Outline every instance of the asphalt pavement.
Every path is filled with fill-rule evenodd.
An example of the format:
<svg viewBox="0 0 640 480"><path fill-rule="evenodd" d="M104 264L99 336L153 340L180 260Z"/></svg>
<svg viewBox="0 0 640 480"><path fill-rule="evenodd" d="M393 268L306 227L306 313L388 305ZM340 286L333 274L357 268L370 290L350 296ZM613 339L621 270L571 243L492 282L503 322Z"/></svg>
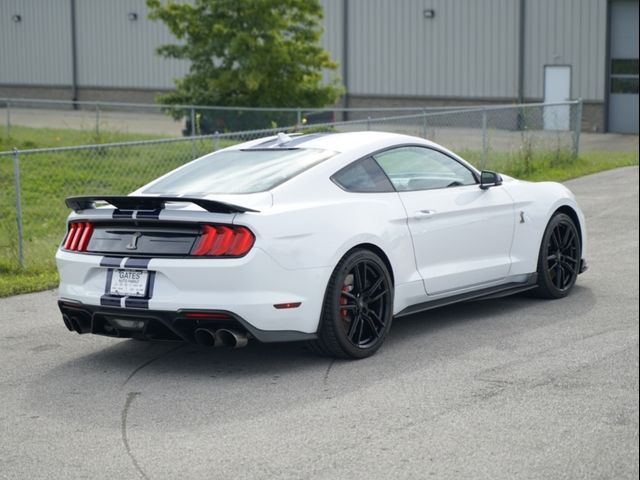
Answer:
<svg viewBox="0 0 640 480"><path fill-rule="evenodd" d="M191 345L155 344L71 333L65 329L56 306L56 291L0 299L0 479L266 479L425 479L638 479L638 278L638 167L610 171L568 182L586 213L589 233L589 271L580 277L573 293L566 300L546 301L521 296L452 306L396 320L385 345L374 357L360 361L336 361L315 356L296 344L253 345L241 350L206 349Z"/></svg>

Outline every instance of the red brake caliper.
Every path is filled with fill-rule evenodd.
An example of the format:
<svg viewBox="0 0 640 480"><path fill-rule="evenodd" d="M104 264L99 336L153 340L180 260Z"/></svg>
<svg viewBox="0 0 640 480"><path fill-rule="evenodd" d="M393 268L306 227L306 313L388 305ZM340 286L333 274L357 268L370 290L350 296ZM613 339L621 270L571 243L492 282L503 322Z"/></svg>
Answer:
<svg viewBox="0 0 640 480"><path fill-rule="evenodd" d="M353 283L354 279L352 273L346 276L342 289L342 292L348 293L353 290ZM348 309L340 309L340 316L343 318L349 318ZM348 302L346 296L341 295L339 301L339 305L346 305Z"/></svg>
<svg viewBox="0 0 640 480"><path fill-rule="evenodd" d="M346 305L347 303L347 298L343 295L341 295L339 301L340 305ZM340 309L340 316L344 318L348 317L348 311L345 309ZM351 288L352 287L344 285L342 289L343 292L349 292Z"/></svg>

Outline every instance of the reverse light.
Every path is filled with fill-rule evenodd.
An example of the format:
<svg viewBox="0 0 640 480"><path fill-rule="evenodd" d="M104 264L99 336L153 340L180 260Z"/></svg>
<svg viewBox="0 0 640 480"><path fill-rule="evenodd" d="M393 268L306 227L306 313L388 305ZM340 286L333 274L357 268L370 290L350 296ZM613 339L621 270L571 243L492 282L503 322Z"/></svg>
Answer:
<svg viewBox="0 0 640 480"><path fill-rule="evenodd" d="M93 232L93 225L89 222L75 222L71 223L66 237L63 244L63 248L66 250L83 252L86 251Z"/></svg>
<svg viewBox="0 0 640 480"><path fill-rule="evenodd" d="M198 256L216 256L239 257L244 255L250 251L255 241L255 236L248 228L241 226L204 225L201 233L192 250L191 255Z"/></svg>

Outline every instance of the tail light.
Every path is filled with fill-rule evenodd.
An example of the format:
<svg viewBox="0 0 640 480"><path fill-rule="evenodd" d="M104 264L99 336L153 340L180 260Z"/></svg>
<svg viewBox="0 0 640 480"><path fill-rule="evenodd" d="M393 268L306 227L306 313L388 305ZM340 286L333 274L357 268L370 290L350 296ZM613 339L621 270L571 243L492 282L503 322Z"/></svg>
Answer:
<svg viewBox="0 0 640 480"><path fill-rule="evenodd" d="M71 224L64 242L63 247L66 250L83 252L86 251L93 232L93 225L88 222L73 222Z"/></svg>
<svg viewBox="0 0 640 480"><path fill-rule="evenodd" d="M224 226L204 225L202 231L191 252L191 255L198 256L215 256L238 257L243 256L250 251L255 241L255 236L249 229L243 226Z"/></svg>

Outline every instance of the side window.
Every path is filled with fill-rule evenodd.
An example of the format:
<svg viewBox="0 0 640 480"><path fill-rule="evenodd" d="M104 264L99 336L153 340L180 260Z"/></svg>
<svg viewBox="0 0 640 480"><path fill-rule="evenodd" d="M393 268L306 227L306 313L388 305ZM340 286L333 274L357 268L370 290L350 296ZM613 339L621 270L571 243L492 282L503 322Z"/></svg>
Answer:
<svg viewBox="0 0 640 480"><path fill-rule="evenodd" d="M374 156L395 187L399 191L426 190L453 187L476 184L476 179L470 170L452 158L435 150L423 147L407 146L385 151Z"/></svg>
<svg viewBox="0 0 640 480"><path fill-rule="evenodd" d="M351 164L339 171L331 177L333 181L345 190L352 192L370 193L377 192L394 192L393 187L379 165L370 157L368 157Z"/></svg>

